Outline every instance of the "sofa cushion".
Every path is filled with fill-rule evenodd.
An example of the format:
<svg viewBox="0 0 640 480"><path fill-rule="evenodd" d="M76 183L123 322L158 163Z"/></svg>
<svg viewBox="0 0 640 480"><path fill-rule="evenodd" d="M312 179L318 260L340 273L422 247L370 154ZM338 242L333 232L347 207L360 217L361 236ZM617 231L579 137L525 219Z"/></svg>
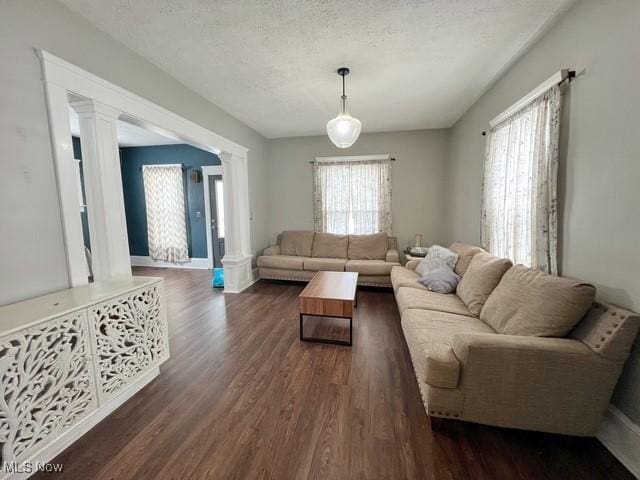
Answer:
<svg viewBox="0 0 640 480"><path fill-rule="evenodd" d="M427 360L433 351L440 350L444 347L452 347L454 336L461 333L496 333L493 329L481 320L473 317L429 310L409 309L402 313L401 323L404 335L419 382L426 382L427 374Z"/></svg>
<svg viewBox="0 0 640 480"><path fill-rule="evenodd" d="M458 295L474 315L479 315L488 297L498 284L504 274L512 265L511 260L496 257L484 252L474 255L464 276L458 285L457 292Z"/></svg>
<svg viewBox="0 0 640 480"><path fill-rule="evenodd" d="M313 240L312 251L312 257L333 258L347 258L349 237L346 235L341 235L326 233L316 232Z"/></svg>
<svg viewBox="0 0 640 480"><path fill-rule="evenodd" d="M414 288L422 290L428 290L424 285L418 282L420 276L412 270L402 266L394 266L391 271L390 279L395 292L402 286Z"/></svg>
<svg viewBox="0 0 640 480"><path fill-rule="evenodd" d="M275 256L259 256L257 262L258 267L291 270L303 270L303 265L305 260L309 259L301 256L281 255L277 255Z"/></svg>
<svg viewBox="0 0 640 480"><path fill-rule="evenodd" d="M522 265L515 265L507 271L484 305L480 317L499 333L514 335L556 337L566 336L587 312L594 300L596 291L595 287L589 284L551 275Z"/></svg>
<svg viewBox="0 0 640 480"><path fill-rule="evenodd" d="M449 249L459 255L454 269L455 273L463 277L473 257L476 254L484 251L481 247L470 245L457 241L450 245Z"/></svg>
<svg viewBox="0 0 640 480"><path fill-rule="evenodd" d="M305 258L303 268L308 271L338 271L342 272L345 271L345 265L347 261L346 259L336 258Z"/></svg>
<svg viewBox="0 0 640 480"><path fill-rule="evenodd" d="M456 294L441 294L409 287L400 287L396 293L396 300L398 308L401 313L408 309L418 309L438 311L467 316L474 316Z"/></svg>
<svg viewBox="0 0 640 480"><path fill-rule="evenodd" d="M388 249L389 241L386 233L382 232L382 233L363 235L349 235L348 254L348 259L375 259L384 260Z"/></svg>
<svg viewBox="0 0 640 480"><path fill-rule="evenodd" d="M365 275L389 275L393 266L398 264L389 263L383 260L348 260L346 263L345 271L356 272Z"/></svg>
<svg viewBox="0 0 640 480"><path fill-rule="evenodd" d="M293 255L310 257L312 254L312 246L314 235L314 231L283 231L280 237L280 255Z"/></svg>

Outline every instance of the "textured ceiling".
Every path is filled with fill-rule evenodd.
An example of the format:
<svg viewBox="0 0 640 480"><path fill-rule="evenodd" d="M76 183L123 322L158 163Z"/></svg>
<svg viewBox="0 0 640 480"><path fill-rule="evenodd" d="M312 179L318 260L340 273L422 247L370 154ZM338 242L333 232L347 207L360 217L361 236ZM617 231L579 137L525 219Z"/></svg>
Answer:
<svg viewBox="0 0 640 480"><path fill-rule="evenodd" d="M214 1L210 0L60 0L66 5L189 87L267 137L321 134L327 122L339 110L340 78L333 72L344 64L353 70L347 78L348 111L363 122L363 132L450 127L508 65L559 15L569 7L573 0L315 0Z"/></svg>

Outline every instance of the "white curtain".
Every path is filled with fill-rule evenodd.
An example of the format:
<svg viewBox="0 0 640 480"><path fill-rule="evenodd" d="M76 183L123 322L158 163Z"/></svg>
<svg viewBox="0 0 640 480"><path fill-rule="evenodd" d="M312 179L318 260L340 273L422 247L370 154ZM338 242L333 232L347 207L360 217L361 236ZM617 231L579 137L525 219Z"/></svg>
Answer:
<svg viewBox="0 0 640 480"><path fill-rule="evenodd" d="M183 173L181 165L144 165L143 170L143 177L146 206L149 254L152 259L175 263L183 263L189 260L187 239Z"/></svg>
<svg viewBox="0 0 640 480"><path fill-rule="evenodd" d="M484 248L495 255L512 259L516 263L520 263L553 274L557 274L557 181L559 125L561 105L560 86L555 86L504 121L492 128L488 140L484 171L482 218L482 243Z"/></svg>
<svg viewBox="0 0 640 480"><path fill-rule="evenodd" d="M384 232L392 236L391 195L391 160L377 161L346 161L314 161L314 222L316 231L343 234L363 234Z"/></svg>

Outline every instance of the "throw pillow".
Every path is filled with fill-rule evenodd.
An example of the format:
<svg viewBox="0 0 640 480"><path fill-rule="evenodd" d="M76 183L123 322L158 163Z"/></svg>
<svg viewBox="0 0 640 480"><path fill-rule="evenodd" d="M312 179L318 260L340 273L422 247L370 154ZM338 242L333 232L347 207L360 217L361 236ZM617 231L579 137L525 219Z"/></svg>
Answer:
<svg viewBox="0 0 640 480"><path fill-rule="evenodd" d="M348 259L377 259L384 260L389 246L389 242L387 234L383 232L383 233L359 235L349 235L348 246Z"/></svg>
<svg viewBox="0 0 640 480"><path fill-rule="evenodd" d="M458 285L457 294L467 307L472 314L479 315L483 306L492 292L498 284L507 270L512 266L512 262L507 259L499 258L484 252L480 252L473 256L467 270Z"/></svg>
<svg viewBox="0 0 640 480"><path fill-rule="evenodd" d="M287 255L311 257L312 245L314 235L314 231L283 231L280 236L280 251L281 255Z"/></svg>
<svg viewBox="0 0 640 480"><path fill-rule="evenodd" d="M485 251L480 247L474 246L455 241L457 242L452 243L449 247L450 250L458 254L458 261L457 261L454 269L455 273L463 277L474 255Z"/></svg>
<svg viewBox="0 0 640 480"><path fill-rule="evenodd" d="M449 294L455 292L456 288L461 277L449 268L444 267L442 268L438 268L427 273L420 278L419 282L426 286L432 292L443 294Z"/></svg>
<svg viewBox="0 0 640 480"><path fill-rule="evenodd" d="M315 232L312 248L312 257L335 258L347 258L348 244L349 239L347 235L340 235L327 233Z"/></svg>
<svg viewBox="0 0 640 480"><path fill-rule="evenodd" d="M507 271L498 285L488 298L479 317L501 334L552 337L565 337L586 313L594 301L596 291L595 287L589 284L551 275L518 264Z"/></svg>
<svg viewBox="0 0 640 480"><path fill-rule="evenodd" d="M450 250L439 245L435 245L430 247L426 256L415 269L415 272L422 276L431 271L441 268L446 268L453 270L457 261L458 255Z"/></svg>

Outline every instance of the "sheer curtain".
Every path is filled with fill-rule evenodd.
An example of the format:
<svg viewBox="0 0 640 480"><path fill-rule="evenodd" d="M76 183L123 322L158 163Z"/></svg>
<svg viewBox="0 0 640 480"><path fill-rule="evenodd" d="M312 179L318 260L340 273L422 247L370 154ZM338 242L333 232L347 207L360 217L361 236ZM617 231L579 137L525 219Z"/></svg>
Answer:
<svg viewBox="0 0 640 480"><path fill-rule="evenodd" d="M364 234L382 232L392 235L391 201L391 160L375 161L365 160L357 161L345 160L343 161L314 161L314 222L316 231L343 234Z"/></svg>
<svg viewBox="0 0 640 480"><path fill-rule="evenodd" d="M149 254L154 260L161 260L174 263L183 263L189 260L187 239L183 173L181 165L143 165L143 177L146 207Z"/></svg>
<svg viewBox="0 0 640 480"><path fill-rule="evenodd" d="M524 264L557 275L557 181L559 125L561 102L560 86L555 86L502 122L491 129L488 140L484 171L482 218L482 243L484 248L495 255L512 259L516 263Z"/></svg>

